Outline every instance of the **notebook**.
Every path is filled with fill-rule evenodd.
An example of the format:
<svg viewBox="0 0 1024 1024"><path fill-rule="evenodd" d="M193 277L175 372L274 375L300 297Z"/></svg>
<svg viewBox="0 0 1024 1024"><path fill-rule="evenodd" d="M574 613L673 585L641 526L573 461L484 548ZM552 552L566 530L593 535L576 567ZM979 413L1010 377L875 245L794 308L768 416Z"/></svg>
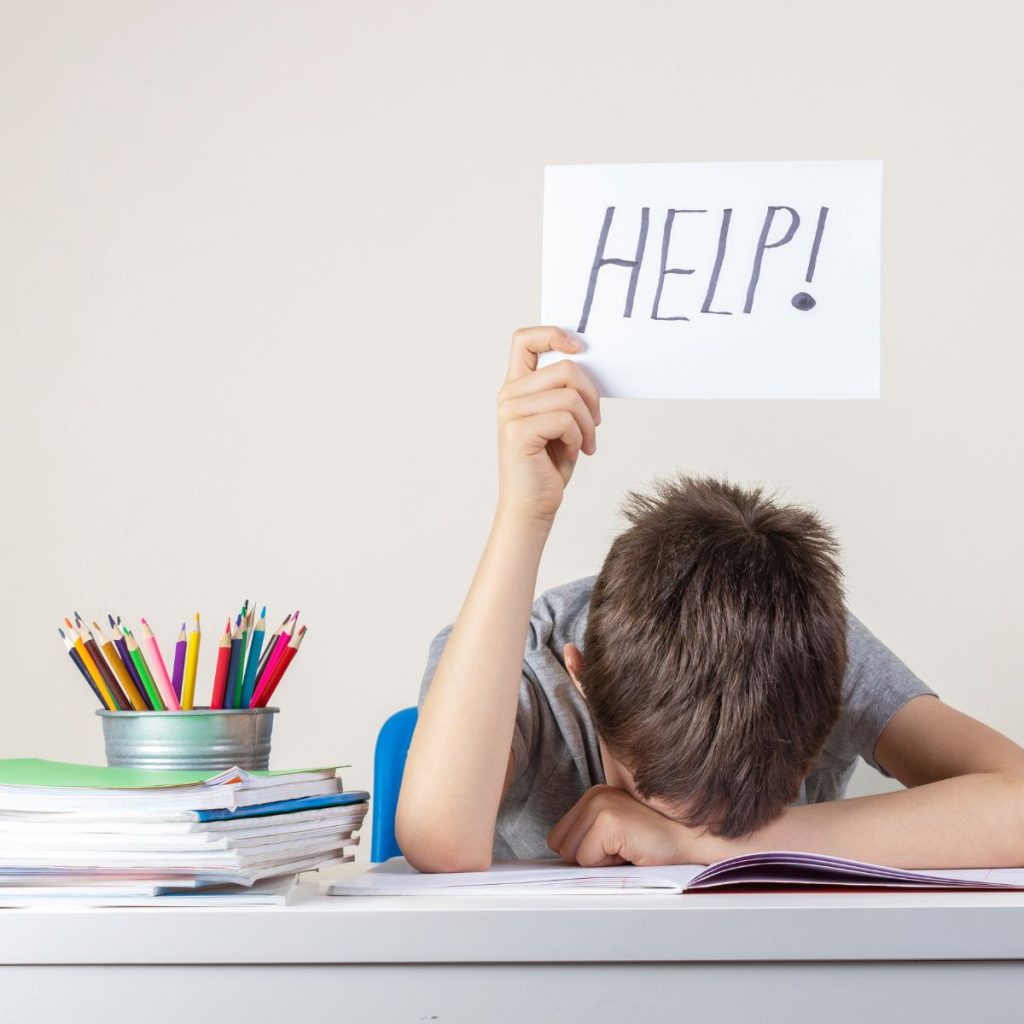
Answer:
<svg viewBox="0 0 1024 1024"><path fill-rule="evenodd" d="M334 768L281 772L250 772L235 768L220 773L168 771L82 765L34 759L0 759L0 806L6 811L91 811L103 813L144 812L157 816L176 810L234 809L251 805L336 794L344 788Z"/></svg>
<svg viewBox="0 0 1024 1024"><path fill-rule="evenodd" d="M403 858L392 858L355 878L331 884L328 893L335 896L490 895L678 894L721 891L824 890L1024 890L1024 869L900 869L829 856L790 851L774 851L734 857L708 866L694 865L639 867L629 865L601 868L585 868L550 860L495 863L489 871L445 874L426 874L415 871Z"/></svg>
<svg viewBox="0 0 1024 1024"><path fill-rule="evenodd" d="M169 907L248 906L284 906L298 879L294 874L265 879L243 889L233 885L181 890L148 883L98 883L94 881L61 885L0 886L0 908L39 906L53 907L68 904L78 907L132 907L155 906Z"/></svg>

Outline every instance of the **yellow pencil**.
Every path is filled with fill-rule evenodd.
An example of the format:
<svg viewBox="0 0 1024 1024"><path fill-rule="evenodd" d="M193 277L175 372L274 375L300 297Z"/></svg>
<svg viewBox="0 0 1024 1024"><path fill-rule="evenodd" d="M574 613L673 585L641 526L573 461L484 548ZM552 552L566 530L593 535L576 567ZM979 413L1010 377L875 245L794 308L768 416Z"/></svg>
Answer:
<svg viewBox="0 0 1024 1024"><path fill-rule="evenodd" d="M186 663L181 705L182 710L192 710L193 706L197 669L201 638L200 619L199 613L197 611L192 630L189 634L186 655Z"/></svg>
<svg viewBox="0 0 1024 1024"><path fill-rule="evenodd" d="M104 679L100 674L93 659L82 640L80 634L65 617L65 623L74 648L78 653L108 710L114 711L119 710Z"/></svg>
<svg viewBox="0 0 1024 1024"><path fill-rule="evenodd" d="M100 626L94 621L94 635L116 678L134 710L139 711L147 711L148 707L138 690L133 679L125 667L112 642L103 632Z"/></svg>

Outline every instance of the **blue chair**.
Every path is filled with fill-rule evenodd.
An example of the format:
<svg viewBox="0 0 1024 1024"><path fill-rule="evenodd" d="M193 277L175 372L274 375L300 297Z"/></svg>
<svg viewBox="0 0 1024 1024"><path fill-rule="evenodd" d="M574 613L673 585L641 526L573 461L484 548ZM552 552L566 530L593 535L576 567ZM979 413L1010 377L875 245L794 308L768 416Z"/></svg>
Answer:
<svg viewBox="0 0 1024 1024"><path fill-rule="evenodd" d="M417 708L411 707L397 712L388 718L381 728L376 743L374 755L374 776L371 862L377 863L402 854L395 837L395 815L406 759L418 716Z"/></svg>

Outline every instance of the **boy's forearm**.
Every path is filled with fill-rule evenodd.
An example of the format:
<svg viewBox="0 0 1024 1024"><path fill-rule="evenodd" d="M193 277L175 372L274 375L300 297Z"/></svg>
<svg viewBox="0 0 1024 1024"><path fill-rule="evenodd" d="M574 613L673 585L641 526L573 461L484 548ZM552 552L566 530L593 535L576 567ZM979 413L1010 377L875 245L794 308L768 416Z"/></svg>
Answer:
<svg viewBox="0 0 1024 1024"><path fill-rule="evenodd" d="M731 841L708 835L699 840L701 862L711 862L746 853L771 850L800 850L907 868L1007 867L1024 865L1024 779L1010 774L993 773L960 776L897 792L787 808L780 817L752 835Z"/></svg>
<svg viewBox="0 0 1024 1024"><path fill-rule="evenodd" d="M422 870L466 870L490 863L495 822L505 780L518 701L523 656L540 559L551 523L508 514L499 509L472 584L450 635L423 704L406 767L396 823L399 842L408 859Z"/></svg>

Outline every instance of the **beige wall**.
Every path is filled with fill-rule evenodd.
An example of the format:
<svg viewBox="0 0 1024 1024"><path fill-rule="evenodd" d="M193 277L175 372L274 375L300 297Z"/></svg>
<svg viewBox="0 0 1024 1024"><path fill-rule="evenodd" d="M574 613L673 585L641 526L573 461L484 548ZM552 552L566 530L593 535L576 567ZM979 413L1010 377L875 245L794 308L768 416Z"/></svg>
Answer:
<svg viewBox="0 0 1024 1024"><path fill-rule="evenodd" d="M616 525L615 508L623 490L677 467L762 482L822 508L842 535L852 608L947 699L1024 740L1020 389L1024 368L1018 311L1022 261L1020 24L1009 25L1010 3L570 3L10 2L0 9L0 321L3 341L3 706L0 754L95 760L103 755L90 697L62 653L54 630L65 613L147 615L167 639L198 606L207 627L201 674L205 693L222 618L246 596L269 602L275 618L300 605L311 635L281 696L277 764L351 760L350 782L369 784L374 731L388 713L412 701L431 635L455 615L484 537L495 494L493 407L511 329L538 316L542 169L545 163L873 157L885 159L883 400L858 404L606 402L598 456L580 466L541 570L541 587L596 570Z"/></svg>

